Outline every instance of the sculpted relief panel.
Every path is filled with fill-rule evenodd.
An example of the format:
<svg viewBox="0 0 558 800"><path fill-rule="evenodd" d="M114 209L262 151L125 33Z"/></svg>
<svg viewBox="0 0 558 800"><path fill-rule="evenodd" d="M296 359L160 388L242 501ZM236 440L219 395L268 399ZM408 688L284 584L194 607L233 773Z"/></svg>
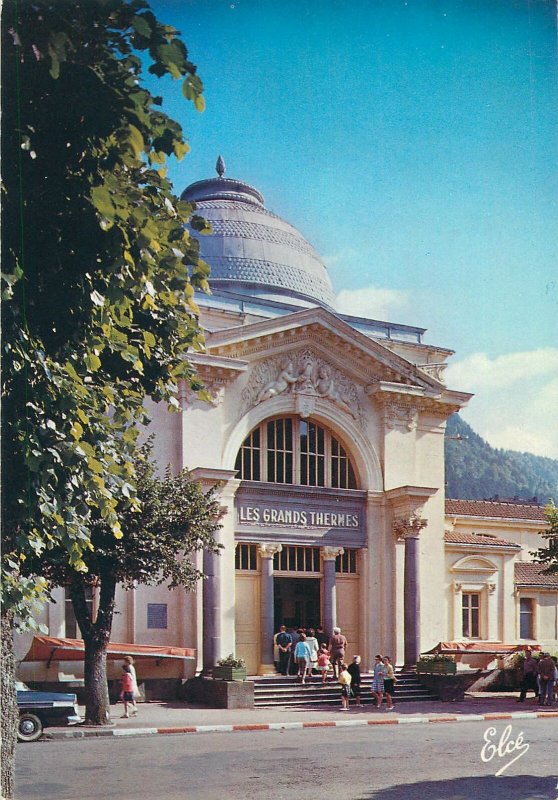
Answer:
<svg viewBox="0 0 558 800"><path fill-rule="evenodd" d="M242 414L251 408L273 397L284 394L297 394L297 411L304 417L312 413L316 398L327 399L356 420L362 428L364 423L363 412L359 399L357 386L343 373L307 349L302 349L286 355L276 356L255 365L247 385L242 394L243 404Z"/></svg>

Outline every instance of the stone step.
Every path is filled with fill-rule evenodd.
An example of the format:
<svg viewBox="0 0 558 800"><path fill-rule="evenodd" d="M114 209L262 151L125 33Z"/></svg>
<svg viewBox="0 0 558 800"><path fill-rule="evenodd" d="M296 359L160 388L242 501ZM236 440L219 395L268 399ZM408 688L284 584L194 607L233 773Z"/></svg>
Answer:
<svg viewBox="0 0 558 800"><path fill-rule="evenodd" d="M306 707L310 706L339 705L340 701L340 696L338 692L335 696L322 698L303 698L255 699L254 702L255 707L273 707L277 706L286 707L302 706ZM438 699L431 696L415 696L413 695L402 697L396 695L394 698L394 703L403 702L417 702L434 701ZM372 699L361 696L361 704L372 706L373 702ZM384 706L386 702L384 698L383 702ZM351 698L351 703L355 702Z"/></svg>
<svg viewBox="0 0 558 800"><path fill-rule="evenodd" d="M268 675L270 676L256 676L250 679L254 681L254 701L256 706L309 706L338 704L340 695L338 683L331 679L324 685L319 676L315 676L308 680L305 684L301 684L295 676ZM415 674L399 672L394 696L396 701L415 702L434 700L435 696L422 686L417 679ZM362 704L373 704L373 698L370 686L372 678L371 674L362 674L361 700Z"/></svg>

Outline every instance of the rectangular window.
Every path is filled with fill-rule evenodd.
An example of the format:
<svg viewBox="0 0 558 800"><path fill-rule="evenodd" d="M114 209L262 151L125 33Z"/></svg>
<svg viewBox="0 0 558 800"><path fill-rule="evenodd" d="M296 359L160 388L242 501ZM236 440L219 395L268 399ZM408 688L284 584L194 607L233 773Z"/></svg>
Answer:
<svg viewBox="0 0 558 800"><path fill-rule="evenodd" d="M240 543L236 546L235 557L235 567L237 570L250 571L257 571L257 544Z"/></svg>
<svg viewBox="0 0 558 800"><path fill-rule="evenodd" d="M345 549L342 555L337 556L336 561L336 572L344 574L357 574L357 549Z"/></svg>
<svg viewBox="0 0 558 800"><path fill-rule="evenodd" d="M298 572L320 572L320 552L319 548L292 546L283 546L282 551L274 555L274 570Z"/></svg>
<svg viewBox="0 0 558 800"><path fill-rule="evenodd" d="M147 603L147 629L167 629L167 603Z"/></svg>
<svg viewBox="0 0 558 800"><path fill-rule="evenodd" d="M520 598L520 639L534 639L534 600L530 598Z"/></svg>
<svg viewBox="0 0 558 800"><path fill-rule="evenodd" d="M238 477L242 480L249 480L260 481L260 429L256 428L247 438L240 449L235 466L235 468L239 473Z"/></svg>
<svg viewBox="0 0 558 800"><path fill-rule="evenodd" d="M301 421L300 426L300 482L303 485L318 486L325 486L325 434L324 429L310 422Z"/></svg>
<svg viewBox="0 0 558 800"><path fill-rule="evenodd" d="M288 418L271 421L267 425L267 480L271 482L293 484L293 449L292 420Z"/></svg>
<svg viewBox="0 0 558 800"><path fill-rule="evenodd" d="M70 596L70 592L69 587L65 587L65 636L68 638L81 638L82 635L78 626ZM86 604L93 620L93 598L94 592L93 587L85 587Z"/></svg>
<svg viewBox="0 0 558 800"><path fill-rule="evenodd" d="M331 442L331 470L332 474L331 481L332 488L356 488L356 480L352 466L345 450L333 436Z"/></svg>
<svg viewBox="0 0 558 800"><path fill-rule="evenodd" d="M464 592L462 596L462 636L469 638L480 638L480 594L476 593Z"/></svg>

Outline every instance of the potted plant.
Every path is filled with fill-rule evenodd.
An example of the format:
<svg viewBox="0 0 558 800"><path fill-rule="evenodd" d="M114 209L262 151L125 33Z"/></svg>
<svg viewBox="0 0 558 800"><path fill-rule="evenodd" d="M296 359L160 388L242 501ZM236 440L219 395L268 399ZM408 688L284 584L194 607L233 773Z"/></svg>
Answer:
<svg viewBox="0 0 558 800"><path fill-rule="evenodd" d="M213 669L213 678L228 681L245 681L247 674L245 662L243 659L236 659L232 653L225 658L219 659L216 666Z"/></svg>
<svg viewBox="0 0 558 800"><path fill-rule="evenodd" d="M457 664L452 656L436 654L436 655L421 656L420 660L417 662L416 669L417 673L443 674L445 675L457 673Z"/></svg>

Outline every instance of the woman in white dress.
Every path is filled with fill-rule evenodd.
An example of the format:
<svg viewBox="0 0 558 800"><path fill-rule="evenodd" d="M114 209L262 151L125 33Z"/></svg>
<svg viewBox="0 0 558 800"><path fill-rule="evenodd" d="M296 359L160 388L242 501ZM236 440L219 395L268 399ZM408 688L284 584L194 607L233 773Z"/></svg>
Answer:
<svg viewBox="0 0 558 800"><path fill-rule="evenodd" d="M313 670L317 669L318 656L319 652L319 646L317 638L315 636L315 632L313 629L309 629L307 632L306 642L310 649L311 657L310 662L308 666L308 677L311 677Z"/></svg>
<svg viewBox="0 0 558 800"><path fill-rule="evenodd" d="M126 656L124 659L125 664L129 665L132 679L133 687L133 696L135 701L141 696L139 690L137 682L136 672L134 664L134 660L132 656ZM135 716L138 712L137 705L135 705L135 709L131 712Z"/></svg>

